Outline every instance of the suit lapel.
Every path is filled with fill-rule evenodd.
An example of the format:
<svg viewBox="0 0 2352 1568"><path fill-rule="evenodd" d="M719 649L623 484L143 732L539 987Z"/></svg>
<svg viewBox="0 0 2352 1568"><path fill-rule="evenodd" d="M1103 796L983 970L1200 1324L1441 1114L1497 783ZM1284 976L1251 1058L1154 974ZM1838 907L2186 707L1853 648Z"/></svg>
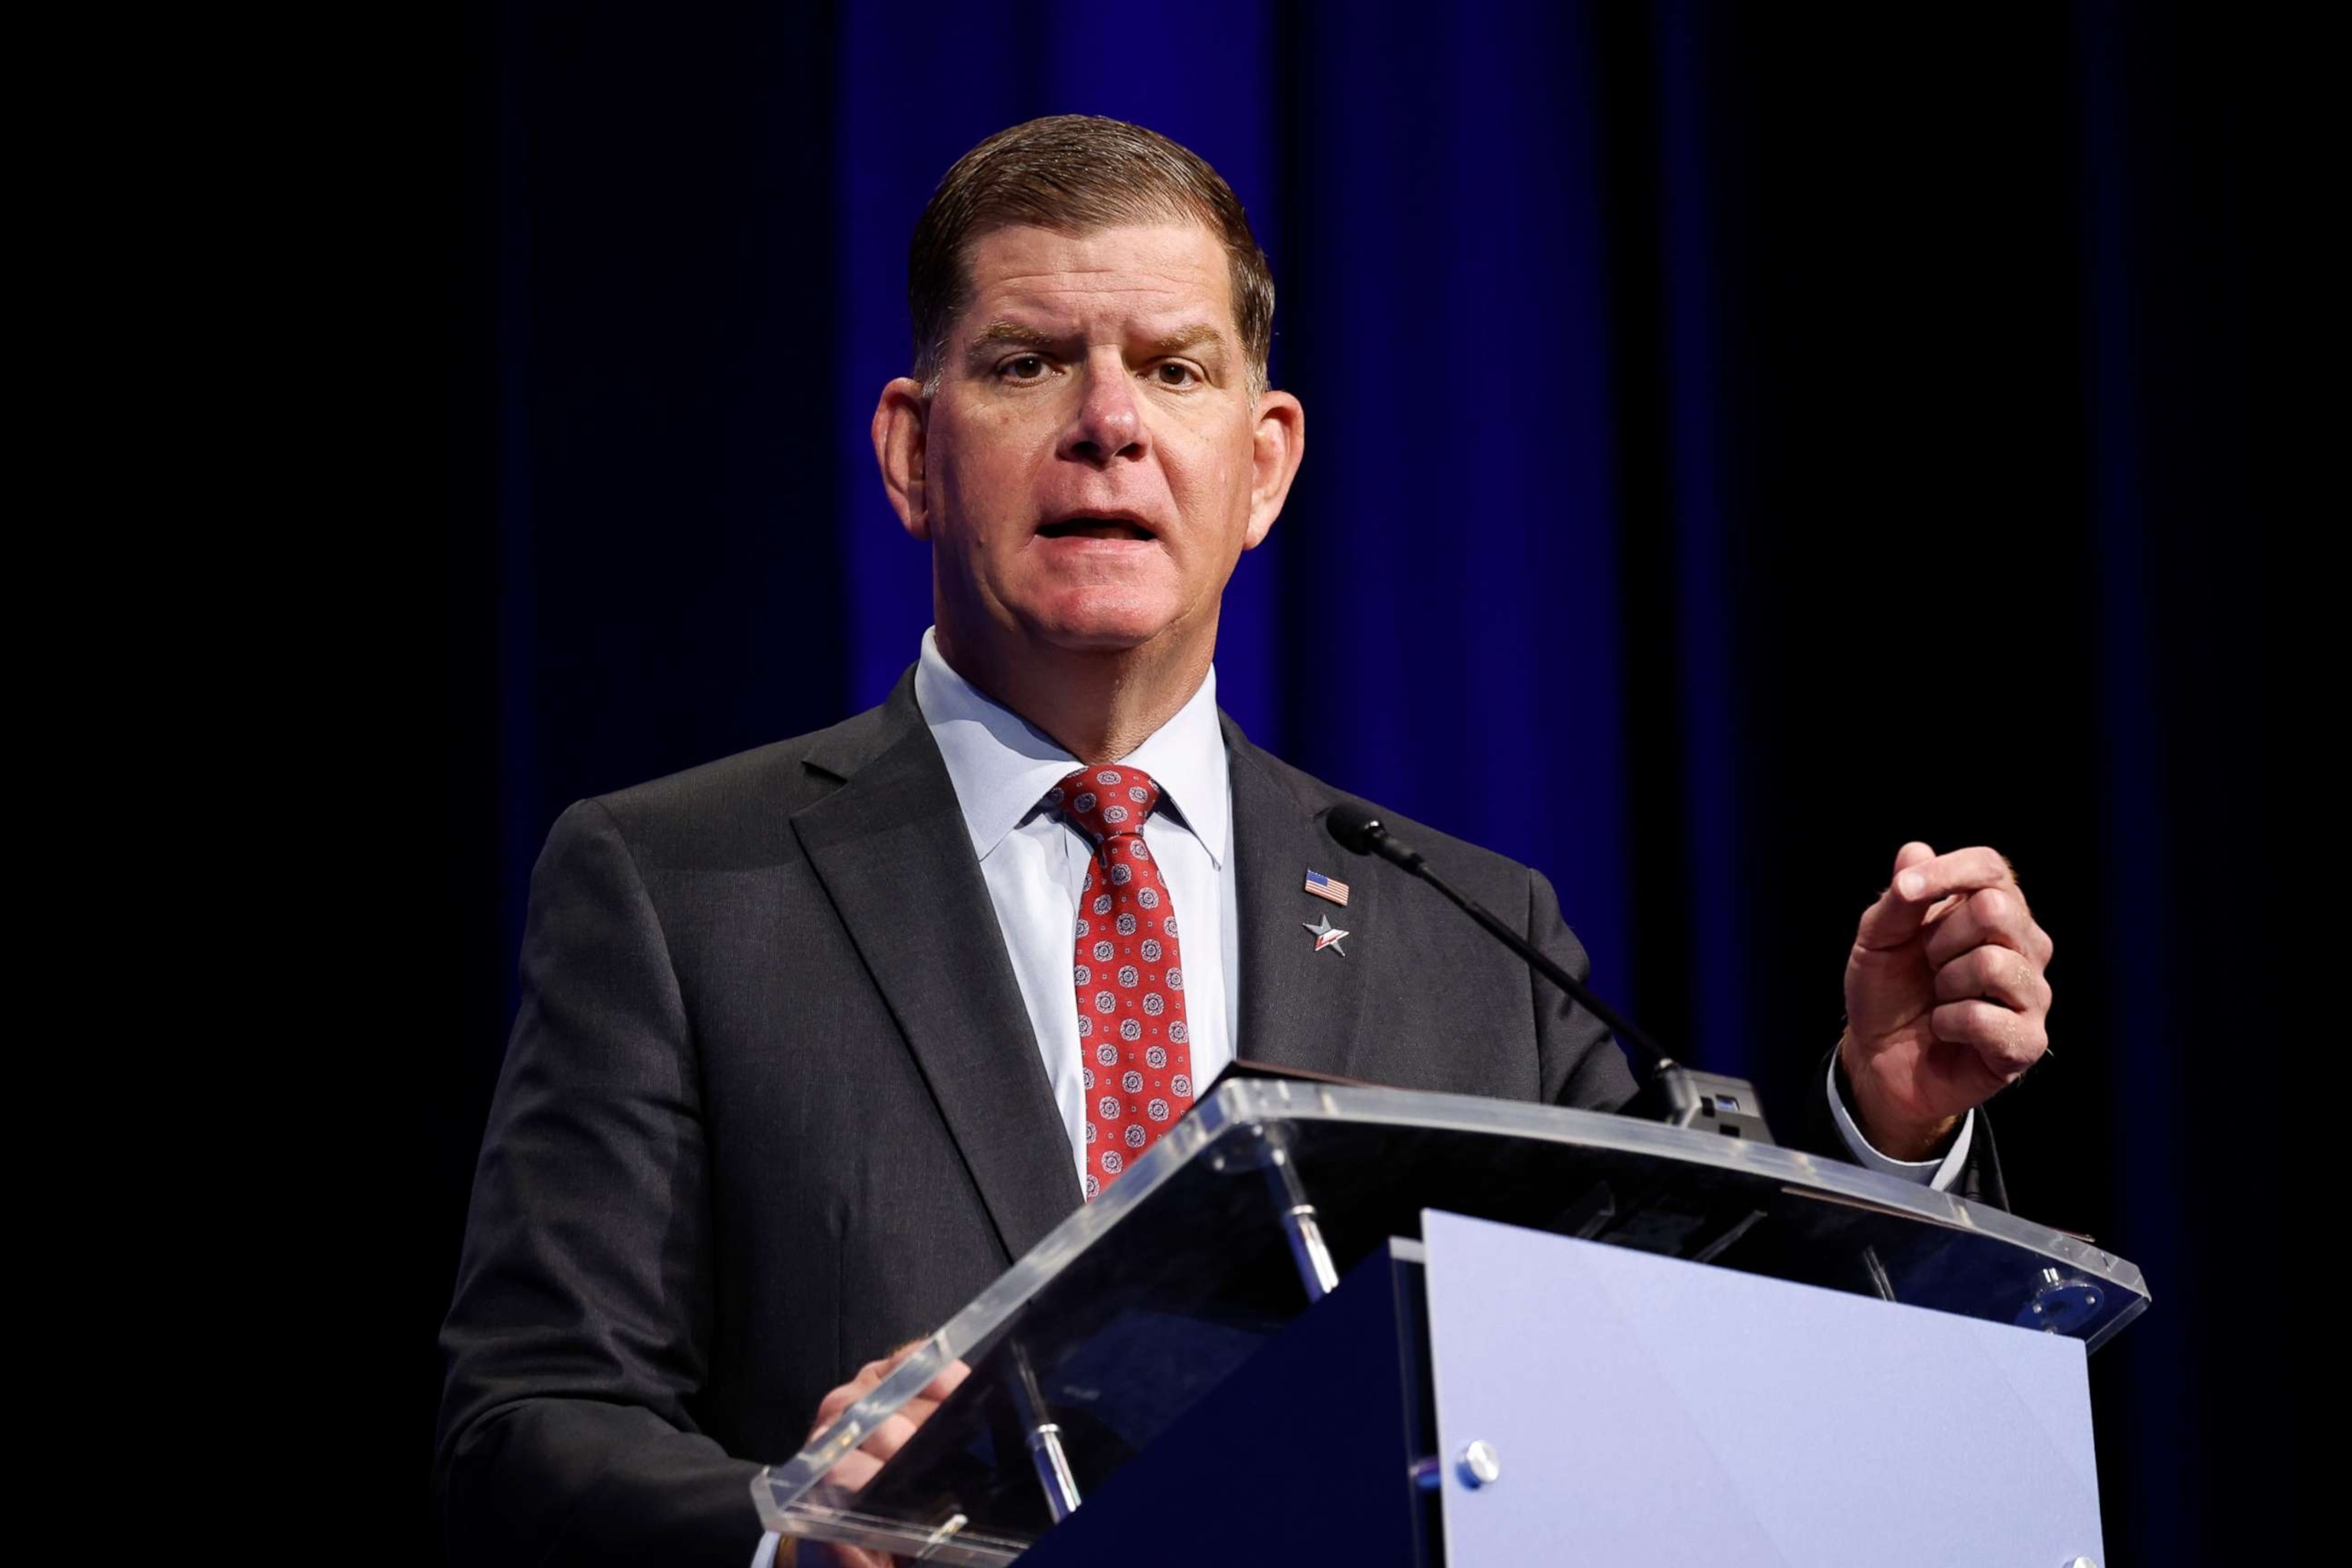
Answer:
<svg viewBox="0 0 2352 1568"><path fill-rule="evenodd" d="M1303 891L1307 869L1329 869L1347 858L1322 830L1322 815L1331 802L1304 800L1227 718L1224 724L1231 767L1242 999L1238 1057L1266 1065L1346 1075L1366 994L1382 962L1376 880L1368 873L1353 878L1349 903L1343 908ZM1305 927L1328 915L1331 924L1352 933L1339 950L1316 951L1316 937Z"/></svg>
<svg viewBox="0 0 2352 1568"><path fill-rule="evenodd" d="M895 690L864 756L810 757L811 763L844 776L843 787L793 817L800 841L911 1048L1009 1257L1017 1259L1082 1201L1065 1131L951 782L913 700L910 679Z"/></svg>

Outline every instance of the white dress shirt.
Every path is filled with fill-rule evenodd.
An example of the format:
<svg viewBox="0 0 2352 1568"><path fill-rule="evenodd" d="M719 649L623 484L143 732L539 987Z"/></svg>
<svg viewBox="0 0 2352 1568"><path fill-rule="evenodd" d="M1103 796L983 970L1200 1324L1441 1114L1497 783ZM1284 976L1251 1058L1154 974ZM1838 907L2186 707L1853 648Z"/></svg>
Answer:
<svg viewBox="0 0 2352 1568"><path fill-rule="evenodd" d="M1949 1150L1941 1156L1920 1162L1903 1162L1885 1155L1868 1143L1837 1092L1835 1081L1836 1063L1833 1056L1826 1081L1830 1105L1839 1132L1858 1163L1874 1171L1928 1185L1938 1191L1947 1190L1962 1169L1972 1143L1974 1110L1966 1112Z"/></svg>
<svg viewBox="0 0 2352 1568"><path fill-rule="evenodd" d="M946 763L1071 1147L1073 1163L1083 1184L1086 1110L1073 969L1078 897L1095 849L1087 837L1042 805L1045 794L1081 764L1057 743L970 685L939 656L933 633L926 632L915 677L915 699ZM1198 1092L1234 1058L1238 1024L1238 942L1227 756L1218 719L1213 669L1174 717L1118 763L1144 771L1161 790L1161 801L1142 829L1181 924L1192 1078Z"/></svg>

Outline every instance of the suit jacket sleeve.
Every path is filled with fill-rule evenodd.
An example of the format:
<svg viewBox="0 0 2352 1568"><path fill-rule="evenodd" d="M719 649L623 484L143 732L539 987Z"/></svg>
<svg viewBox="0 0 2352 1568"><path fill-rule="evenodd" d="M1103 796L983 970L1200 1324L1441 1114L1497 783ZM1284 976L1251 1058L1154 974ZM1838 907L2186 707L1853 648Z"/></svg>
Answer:
<svg viewBox="0 0 2352 1568"><path fill-rule="evenodd" d="M697 1428L690 1409L704 1377L711 1308L709 1183L695 1047L656 910L611 812L593 801L572 806L555 826L535 870L522 956L523 997L493 1105L476 1181L457 1289L442 1340L447 1372L437 1451L437 1494L455 1563L711 1563L743 1568L762 1535L748 1490L758 1466L731 1458Z"/></svg>

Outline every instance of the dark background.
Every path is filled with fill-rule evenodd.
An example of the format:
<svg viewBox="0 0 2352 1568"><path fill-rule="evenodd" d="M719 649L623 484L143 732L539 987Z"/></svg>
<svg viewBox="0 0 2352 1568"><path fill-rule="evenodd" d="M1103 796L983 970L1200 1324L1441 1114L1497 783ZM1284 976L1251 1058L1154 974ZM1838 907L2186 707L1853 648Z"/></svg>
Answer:
<svg viewBox="0 0 2352 1568"><path fill-rule="evenodd" d="M928 565L883 502L864 432L879 384L907 364L903 247L936 177L982 135L1039 112L1110 112L1171 133L1216 163L1247 203L1280 282L1275 374L1309 409L1308 458L1284 519L1229 592L1219 690L1254 738L1330 780L1541 867L1595 955L1597 982L1689 1059L1755 1077L1785 1121L1839 1029L1843 950L1905 838L2003 848L2057 942L2053 1057L2000 1102L2000 1142L2021 1212L2096 1237L2146 1268L2157 1307L2092 1363L2110 1563L2249 1559L2288 1547L2294 1458L2282 1269L2288 1142L2252 1084L2284 1037L2288 868L2284 592L2301 439L2283 384L2313 298L2288 222L2305 204L2284 77L2309 40L2178 6L1963 7L1304 4L624 6L510 2L449 12L403 100L417 391L399 400L423 503L384 545L383 571L411 591L395 653L423 713L406 735L414 837L377 847L404 862L402 1056L424 1114L394 1292L402 1318L384 1539L427 1557L435 1328L449 1290L476 1147L514 1003L514 962L530 860L565 803L834 721L883 695L928 624Z"/></svg>

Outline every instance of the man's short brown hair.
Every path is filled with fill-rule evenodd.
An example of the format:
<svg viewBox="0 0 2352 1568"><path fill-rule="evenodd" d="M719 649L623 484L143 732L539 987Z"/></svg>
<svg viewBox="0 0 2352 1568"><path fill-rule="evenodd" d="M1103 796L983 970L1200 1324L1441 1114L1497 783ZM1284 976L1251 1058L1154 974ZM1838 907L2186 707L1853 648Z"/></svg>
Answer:
<svg viewBox="0 0 2352 1568"><path fill-rule="evenodd" d="M1222 243L1228 258L1234 321L1248 359L1253 395L1266 387L1275 296L1271 271L1237 196L1208 163L1175 142L1138 125L1097 116L1058 115L1030 121L992 135L964 154L944 175L916 226L909 250L908 299L915 344L914 378L934 392L944 363L949 331L969 299L968 248L991 230L1026 225L1073 236L1124 224L1197 221Z"/></svg>

